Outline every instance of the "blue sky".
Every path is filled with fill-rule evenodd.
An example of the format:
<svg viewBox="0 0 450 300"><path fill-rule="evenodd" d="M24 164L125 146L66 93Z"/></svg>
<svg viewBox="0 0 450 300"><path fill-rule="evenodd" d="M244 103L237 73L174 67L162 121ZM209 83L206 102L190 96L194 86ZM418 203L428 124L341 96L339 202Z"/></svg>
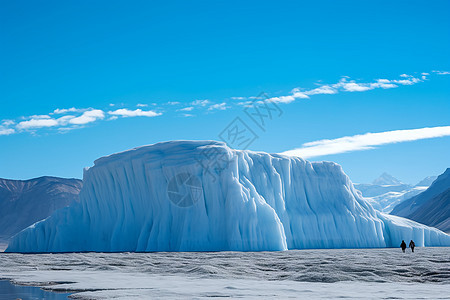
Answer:
<svg viewBox="0 0 450 300"><path fill-rule="evenodd" d="M312 160L330 160L340 163L354 182L370 182L385 170L403 181L414 183L426 176L441 174L450 164L448 127L450 123L450 32L450 1L341 1L215 2L97 1L93 4L86 1L4 1L0 5L0 177L24 179L45 175L81 178L83 167L90 166L99 157L138 146L174 139L219 139L219 134L238 116L259 136L248 149L277 153L304 147L306 143L381 132L382 143L361 145L361 138L350 138L353 146L348 152L311 157ZM244 110L262 91L282 110L282 114L267 121L264 132L249 119ZM435 128L432 133L400 132L400 138L384 132L425 128ZM349 138L331 143L335 152ZM416 137L416 141L404 141L406 135Z"/></svg>

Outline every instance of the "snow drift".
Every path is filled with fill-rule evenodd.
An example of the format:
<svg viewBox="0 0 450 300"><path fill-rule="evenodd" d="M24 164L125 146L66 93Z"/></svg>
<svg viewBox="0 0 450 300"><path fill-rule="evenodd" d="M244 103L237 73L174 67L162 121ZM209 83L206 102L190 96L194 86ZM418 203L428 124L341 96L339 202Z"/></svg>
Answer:
<svg viewBox="0 0 450 300"><path fill-rule="evenodd" d="M80 194L80 202L55 212L52 216L27 228L14 237L8 248L8 252L132 251L213 251L224 250L251 251L322 248L398 247L402 239L406 241L413 239L417 246L450 246L450 236L440 231L400 217L386 215L377 211L357 193L352 184L339 165L329 162L309 162L300 158L249 151L234 150L219 142L201 141L175 141L142 147L98 159L91 168L85 170L83 188Z"/></svg>

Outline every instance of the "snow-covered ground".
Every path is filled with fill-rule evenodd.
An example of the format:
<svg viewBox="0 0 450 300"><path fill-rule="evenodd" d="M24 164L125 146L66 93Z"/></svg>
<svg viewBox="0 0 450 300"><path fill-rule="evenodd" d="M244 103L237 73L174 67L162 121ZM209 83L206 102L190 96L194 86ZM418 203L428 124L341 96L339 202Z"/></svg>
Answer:
<svg viewBox="0 0 450 300"><path fill-rule="evenodd" d="M0 254L0 278L8 278L17 283L40 286L50 290L76 292L70 297L84 299L126 299L163 298L167 299L220 297L247 298L285 298L290 297L316 299L331 299L336 298L359 299L363 298L382 299L390 298L401 299L448 299L450 287L450 248L417 248L414 254L408 248L405 254L399 249L306 250L299 251L265 252L161 253L84 253L58 254Z"/></svg>

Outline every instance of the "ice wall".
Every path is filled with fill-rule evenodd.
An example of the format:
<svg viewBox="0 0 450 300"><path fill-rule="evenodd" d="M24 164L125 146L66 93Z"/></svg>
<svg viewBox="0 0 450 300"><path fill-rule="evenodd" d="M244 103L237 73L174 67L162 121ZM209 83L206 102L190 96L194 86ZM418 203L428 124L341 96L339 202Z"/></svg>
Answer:
<svg viewBox="0 0 450 300"><path fill-rule="evenodd" d="M309 162L300 158L256 152L233 150L221 142L201 141L175 141L146 146L101 158L95 161L95 165L84 172L84 185L80 194L81 202L56 212L48 218L31 226L14 237L7 250L11 252L125 251L212 251L225 250L248 251L324 248L398 247L402 239L406 241L413 239L417 246L450 246L450 236L438 230L398 217L382 214L360 197L340 166L331 162Z"/></svg>

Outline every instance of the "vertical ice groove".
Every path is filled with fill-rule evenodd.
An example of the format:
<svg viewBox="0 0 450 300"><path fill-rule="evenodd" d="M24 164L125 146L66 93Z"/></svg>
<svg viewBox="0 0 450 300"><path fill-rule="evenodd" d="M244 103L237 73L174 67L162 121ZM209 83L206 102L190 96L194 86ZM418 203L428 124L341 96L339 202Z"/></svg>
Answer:
<svg viewBox="0 0 450 300"><path fill-rule="evenodd" d="M44 221L35 224L18 234L11 242L7 250L11 252L112 251L210 251L227 250L250 251L316 248L397 247L402 240L415 239L417 246L450 246L450 237L441 231L398 217L387 215L377 211L358 194L340 166L330 162L309 162L299 158L248 151L232 150L223 143L207 141L175 141L146 146L101 158L94 162L94 166L84 171L84 187L80 194L80 203L58 211ZM201 182L202 196L198 201L187 207L180 207L170 201L167 192L169 180L182 172L190 174ZM224 154L229 162L224 166L207 170L198 163L198 158L209 166ZM216 157L204 158L204 149L214 150Z"/></svg>

